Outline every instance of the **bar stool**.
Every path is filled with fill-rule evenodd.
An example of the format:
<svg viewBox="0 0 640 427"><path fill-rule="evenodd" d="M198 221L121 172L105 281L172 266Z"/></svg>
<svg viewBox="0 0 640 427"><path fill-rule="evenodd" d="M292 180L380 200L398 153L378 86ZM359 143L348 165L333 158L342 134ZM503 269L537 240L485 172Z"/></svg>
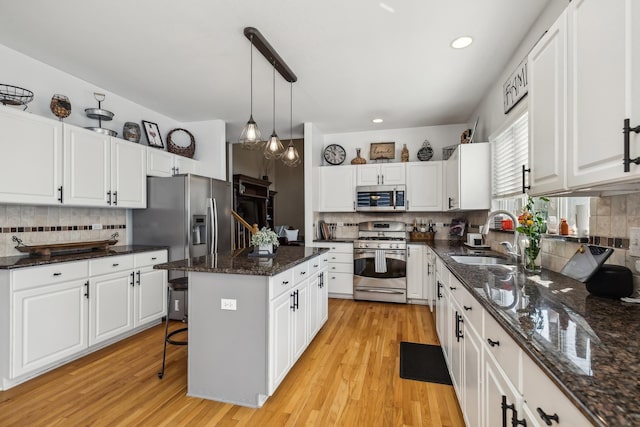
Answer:
<svg viewBox="0 0 640 427"><path fill-rule="evenodd" d="M165 329L165 333L163 353L162 366L161 371L157 374L160 379L162 379L164 374L165 368L167 344L178 345L182 346L188 344L187 340L182 341L173 339L173 336L179 333L188 331L188 327L180 328L169 333L168 328L169 323L170 305L171 298L174 291L183 291L188 292L188 277L182 277L180 278L172 279L168 281L168 290L167 311ZM183 321L186 323L187 317L186 312Z"/></svg>

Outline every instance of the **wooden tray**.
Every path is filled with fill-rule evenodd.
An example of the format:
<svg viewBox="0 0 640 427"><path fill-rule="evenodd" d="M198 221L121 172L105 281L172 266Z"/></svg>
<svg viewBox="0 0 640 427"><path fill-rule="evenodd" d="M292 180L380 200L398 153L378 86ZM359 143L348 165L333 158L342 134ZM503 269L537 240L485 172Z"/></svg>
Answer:
<svg viewBox="0 0 640 427"><path fill-rule="evenodd" d="M73 251L92 251L94 250L107 251L110 246L118 242L119 241L115 239L108 240L79 242L74 242L54 244L36 245L29 246L27 245L19 245L14 248L23 253L28 253L32 256L50 256L54 253Z"/></svg>

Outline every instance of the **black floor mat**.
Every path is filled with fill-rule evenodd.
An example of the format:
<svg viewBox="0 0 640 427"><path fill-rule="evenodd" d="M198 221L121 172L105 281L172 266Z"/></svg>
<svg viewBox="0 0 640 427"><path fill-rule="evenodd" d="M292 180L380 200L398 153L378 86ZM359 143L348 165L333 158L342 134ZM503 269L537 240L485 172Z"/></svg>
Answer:
<svg viewBox="0 0 640 427"><path fill-rule="evenodd" d="M400 377L402 378L435 383L452 385L451 379L449 374L442 350L440 346L414 343L408 342L400 342Z"/></svg>

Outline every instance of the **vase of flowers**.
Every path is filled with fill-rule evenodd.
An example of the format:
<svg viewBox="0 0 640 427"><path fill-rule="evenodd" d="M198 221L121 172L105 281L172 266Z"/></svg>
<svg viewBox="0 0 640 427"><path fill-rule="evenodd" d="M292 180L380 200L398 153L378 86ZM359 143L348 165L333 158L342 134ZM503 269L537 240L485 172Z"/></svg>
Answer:
<svg viewBox="0 0 640 427"><path fill-rule="evenodd" d="M273 253L273 249L279 245L278 235L273 231L266 227L264 227L252 236L251 241L252 246L257 247L259 253L269 254Z"/></svg>
<svg viewBox="0 0 640 427"><path fill-rule="evenodd" d="M527 195L527 202L521 214L518 218L518 223L517 232L525 236L522 242L524 249L523 263L526 272L537 273L541 271L541 263L540 259L541 245L541 238L546 229L545 219L543 213L535 210L535 200L531 197ZM541 197L540 200L548 202L547 198Z"/></svg>

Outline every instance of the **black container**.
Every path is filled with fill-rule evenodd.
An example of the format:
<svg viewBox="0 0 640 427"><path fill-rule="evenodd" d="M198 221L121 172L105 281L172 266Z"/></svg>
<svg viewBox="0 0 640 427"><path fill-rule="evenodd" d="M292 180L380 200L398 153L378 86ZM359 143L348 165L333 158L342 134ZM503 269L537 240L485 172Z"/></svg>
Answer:
<svg viewBox="0 0 640 427"><path fill-rule="evenodd" d="M613 298L630 297L633 293L633 279L631 270L623 266L606 264L601 266L598 270L586 283L586 287L589 292L594 295Z"/></svg>

